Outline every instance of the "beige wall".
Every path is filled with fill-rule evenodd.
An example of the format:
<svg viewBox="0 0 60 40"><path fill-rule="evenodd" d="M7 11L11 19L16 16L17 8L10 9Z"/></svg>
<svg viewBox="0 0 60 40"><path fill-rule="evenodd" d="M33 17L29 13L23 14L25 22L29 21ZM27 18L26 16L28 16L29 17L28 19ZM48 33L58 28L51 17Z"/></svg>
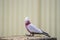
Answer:
<svg viewBox="0 0 60 40"><path fill-rule="evenodd" d="M59 6L60 2L59 4L60 0L0 0L0 36L6 36L19 35L23 35L27 33L28 33L25 28L24 25L24 18L27 16L30 18L32 23L36 25L38 27L49 33L52 37L58 37L60 40L60 33L59 35L60 31L60 17L59 12L60 14L60 7L59 9L60 5Z"/></svg>

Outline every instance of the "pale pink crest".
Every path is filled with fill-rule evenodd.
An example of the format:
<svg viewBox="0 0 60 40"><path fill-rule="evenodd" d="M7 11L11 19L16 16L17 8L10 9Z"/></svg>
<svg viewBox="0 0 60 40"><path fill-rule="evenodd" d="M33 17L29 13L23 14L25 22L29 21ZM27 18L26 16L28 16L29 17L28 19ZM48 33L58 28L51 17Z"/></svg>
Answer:
<svg viewBox="0 0 60 40"><path fill-rule="evenodd" d="M28 26L30 23L30 21L28 17L26 17L25 20L25 26Z"/></svg>

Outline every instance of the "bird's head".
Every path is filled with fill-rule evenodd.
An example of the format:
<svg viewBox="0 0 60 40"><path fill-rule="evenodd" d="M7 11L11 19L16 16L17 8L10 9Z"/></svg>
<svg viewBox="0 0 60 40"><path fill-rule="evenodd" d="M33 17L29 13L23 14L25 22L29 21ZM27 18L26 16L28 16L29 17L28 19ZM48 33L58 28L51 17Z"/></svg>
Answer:
<svg viewBox="0 0 60 40"><path fill-rule="evenodd" d="M30 21L28 17L26 17L25 20L25 26L28 26L30 23Z"/></svg>

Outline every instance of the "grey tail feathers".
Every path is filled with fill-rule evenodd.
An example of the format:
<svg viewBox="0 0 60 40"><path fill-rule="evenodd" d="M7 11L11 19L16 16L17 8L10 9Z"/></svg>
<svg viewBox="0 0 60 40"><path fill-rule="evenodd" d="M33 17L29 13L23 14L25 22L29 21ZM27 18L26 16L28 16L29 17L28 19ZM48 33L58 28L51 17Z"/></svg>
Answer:
<svg viewBox="0 0 60 40"><path fill-rule="evenodd" d="M43 31L43 35L50 37L51 37L48 33L44 32Z"/></svg>

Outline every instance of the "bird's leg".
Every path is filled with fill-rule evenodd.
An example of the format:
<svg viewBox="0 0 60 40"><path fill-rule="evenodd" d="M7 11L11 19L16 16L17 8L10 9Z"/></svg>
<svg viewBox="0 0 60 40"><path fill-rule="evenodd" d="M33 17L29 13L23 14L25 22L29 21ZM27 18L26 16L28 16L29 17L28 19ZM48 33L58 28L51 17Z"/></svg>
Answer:
<svg viewBox="0 0 60 40"><path fill-rule="evenodd" d="M35 35L31 33L30 34L26 34L26 36L31 36L31 37Z"/></svg>
<svg viewBox="0 0 60 40"><path fill-rule="evenodd" d="M30 34L26 34L26 36L32 36Z"/></svg>
<svg viewBox="0 0 60 40"><path fill-rule="evenodd" d="M34 36L34 34L29 34L32 36Z"/></svg>
<svg viewBox="0 0 60 40"><path fill-rule="evenodd" d="M31 34L26 34L26 36L33 36L33 34L29 33Z"/></svg>

